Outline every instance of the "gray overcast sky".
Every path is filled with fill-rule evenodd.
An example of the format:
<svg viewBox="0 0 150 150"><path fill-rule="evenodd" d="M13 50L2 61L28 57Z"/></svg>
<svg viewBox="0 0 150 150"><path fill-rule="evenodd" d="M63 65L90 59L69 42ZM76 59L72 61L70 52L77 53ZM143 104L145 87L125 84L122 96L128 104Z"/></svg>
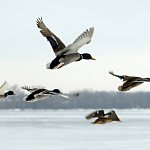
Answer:
<svg viewBox="0 0 150 150"><path fill-rule="evenodd" d="M0 31L0 49L1 79L0 83L6 80L11 84L17 84L21 86L26 84L31 85L41 85L51 89L55 88L59 88L65 91L80 90L87 89L113 91L117 90L117 86L123 82L113 77L108 74L109 69L119 74L123 74L147 77L150 77L150 30L150 0L82 0L84 1L78 0L74 1L68 0L54 0L56 1L48 0L39 1L35 0L16 0L10 1L6 0L1 2L0 9L1 26ZM82 53L87 52L97 59L96 61L84 61L73 63L58 70L47 70L45 65L52 60L55 56L49 44L44 37L40 34L38 29L36 26L36 19L42 16L45 23L51 30L59 36L66 45L72 43L76 38L79 35L87 28L94 26L95 30L91 43L81 48L79 52ZM133 91L150 91L150 84L146 83L132 90Z"/></svg>

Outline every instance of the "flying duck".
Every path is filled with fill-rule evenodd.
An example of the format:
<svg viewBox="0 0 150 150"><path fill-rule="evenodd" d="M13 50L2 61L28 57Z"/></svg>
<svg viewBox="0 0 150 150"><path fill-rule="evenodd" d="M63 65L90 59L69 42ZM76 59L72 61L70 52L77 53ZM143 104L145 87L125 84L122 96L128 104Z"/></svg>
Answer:
<svg viewBox="0 0 150 150"><path fill-rule="evenodd" d="M59 96L67 99L75 97L76 97L80 94L77 93L70 96L66 94L64 94L58 89L48 90L44 88L30 88L29 86L25 86L21 88L30 92L30 94L26 97L24 99L25 101L30 102L34 102L45 99L51 96Z"/></svg>
<svg viewBox="0 0 150 150"><path fill-rule="evenodd" d="M46 68L49 69L57 69L62 67L73 62L79 61L83 59L94 60L96 59L94 57L93 59L91 55L87 53L83 53L83 54L78 53L78 50L84 45L90 43L94 31L94 27L92 27L83 32L80 36L78 36L76 40L71 44L67 46L51 31L47 28L42 19L42 17L37 19L37 27L40 28L40 31L43 36L46 37L46 38L50 44L56 56L56 58L51 61L52 62L47 63Z"/></svg>
<svg viewBox="0 0 150 150"><path fill-rule="evenodd" d="M8 83L5 81L0 87L0 99L6 98L7 96L11 95L15 95L13 91L9 91L5 92L5 90L8 86Z"/></svg>
<svg viewBox="0 0 150 150"><path fill-rule="evenodd" d="M144 83L145 82L150 82L150 78L144 78L132 76L122 75L117 75L115 74L111 71L108 73L119 78L124 81L123 85L119 86L118 85L118 90L121 91L127 91Z"/></svg>
<svg viewBox="0 0 150 150"><path fill-rule="evenodd" d="M93 122L91 123L94 124L103 124L108 123L113 121L117 121L121 122L114 110L112 110L105 114L104 111L105 110L97 110L87 115L86 118L87 119L98 118Z"/></svg>

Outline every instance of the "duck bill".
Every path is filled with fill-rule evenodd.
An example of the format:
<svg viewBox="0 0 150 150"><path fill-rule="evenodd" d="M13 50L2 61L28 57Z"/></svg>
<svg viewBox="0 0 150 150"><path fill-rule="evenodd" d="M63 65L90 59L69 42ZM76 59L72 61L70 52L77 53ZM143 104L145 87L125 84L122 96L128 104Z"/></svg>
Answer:
<svg viewBox="0 0 150 150"><path fill-rule="evenodd" d="M95 58L91 58L93 60L97 60Z"/></svg>

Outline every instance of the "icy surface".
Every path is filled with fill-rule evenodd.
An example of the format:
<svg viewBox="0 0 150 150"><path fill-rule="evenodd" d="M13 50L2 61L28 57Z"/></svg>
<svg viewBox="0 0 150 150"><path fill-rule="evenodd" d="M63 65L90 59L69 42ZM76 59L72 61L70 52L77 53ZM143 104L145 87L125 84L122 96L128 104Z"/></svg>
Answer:
<svg viewBox="0 0 150 150"><path fill-rule="evenodd" d="M0 110L0 150L150 150L150 109L140 110L132 109L134 110L115 110L118 115L123 122L122 123L116 122L111 123L103 125L96 125L90 124L90 120L85 120L85 115L93 111L94 110L27 110L23 111L17 110ZM109 111L108 109L104 111Z"/></svg>

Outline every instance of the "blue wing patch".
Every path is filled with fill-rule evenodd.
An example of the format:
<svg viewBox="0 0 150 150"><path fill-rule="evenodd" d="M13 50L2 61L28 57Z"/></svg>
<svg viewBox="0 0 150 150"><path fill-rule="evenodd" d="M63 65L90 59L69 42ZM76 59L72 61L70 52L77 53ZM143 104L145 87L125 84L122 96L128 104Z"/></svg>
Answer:
<svg viewBox="0 0 150 150"><path fill-rule="evenodd" d="M52 37L47 37L47 39L50 43L53 49L59 48L57 47L59 46L55 38L51 36Z"/></svg>

